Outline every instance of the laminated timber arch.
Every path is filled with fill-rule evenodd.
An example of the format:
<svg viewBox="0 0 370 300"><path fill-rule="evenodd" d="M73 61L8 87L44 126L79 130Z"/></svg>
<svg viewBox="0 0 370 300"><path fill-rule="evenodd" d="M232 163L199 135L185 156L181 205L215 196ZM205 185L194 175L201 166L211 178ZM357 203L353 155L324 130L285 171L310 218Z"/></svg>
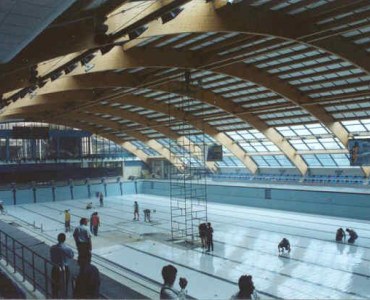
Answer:
<svg viewBox="0 0 370 300"><path fill-rule="evenodd" d="M118 17L110 18L105 22L109 28L109 32L117 30L120 34L113 35L115 42L127 42L124 49L129 49L142 42L147 38L189 32L199 33L212 32L236 32L251 35L270 36L292 41L300 42L337 55L359 67L368 74L370 73L370 62L366 49L341 37L340 34L349 29L345 26L346 18L352 21L358 16L347 16L341 24L342 19L327 24L314 24L318 21L316 16L308 13L298 17L280 12L248 5L250 1L243 1L229 6L226 0L215 0L207 2L202 0L161 0L148 7L138 15L136 10L125 12L125 18ZM16 63L16 67L23 66L25 62L34 65L46 60L69 54L73 52L78 53L90 49L100 47L94 41L93 18L83 18L77 22L69 24L67 29L63 27L49 28L46 33L42 35L37 46L32 46L20 56ZM13 68L7 67L3 69L8 72L6 81L0 88L1 92L6 92L27 86L28 76L28 70L24 68L13 74ZM175 19L165 24L160 23L159 17L163 11L184 4L185 8ZM126 35L129 31L146 24L150 27L137 39L129 41ZM342 1L342 4L328 3L322 6L327 17L331 16L330 10L337 5L345 6L351 1ZM61 45L60 40L71 41ZM131 24L127 25L127 19L131 20ZM355 4L359 7L364 4ZM367 13L363 12L362 17ZM51 49L45 52L44 49ZM360 24L356 27L364 26ZM355 25L352 29L356 29Z"/></svg>
<svg viewBox="0 0 370 300"><path fill-rule="evenodd" d="M93 72L102 72L125 68L146 67L174 67L210 71L242 79L264 87L278 94L306 111L322 123L346 146L349 138L348 133L345 128L318 104L312 104L312 99L307 96L291 85L275 76L252 65L248 65L242 62L234 63L221 66L204 67L204 62L209 65L217 63L217 59L213 58L209 59L206 55L196 54L189 51L180 51L171 49L161 50L162 49L141 47L133 49L129 51L123 51L120 47L116 47L108 53L94 60L95 66ZM144 85L149 84L151 80L159 80L151 76L143 82ZM80 74L83 70L76 70L75 74Z"/></svg>
<svg viewBox="0 0 370 300"><path fill-rule="evenodd" d="M122 147L139 158L141 160L146 163L147 163L149 156L139 149L129 141L125 141L113 134L107 133L99 133L100 136L112 141L113 142ZM47 123L52 124L61 125L88 131L88 132L93 133L97 131L95 127L68 119L67 120L57 119L59 120L54 119L50 119L44 118L43 121ZM15 114L14 117L18 117ZM34 119L37 120L37 117ZM24 114L21 115L24 116ZM27 114L30 115L32 114ZM33 121L35 120L30 120Z"/></svg>
<svg viewBox="0 0 370 300"><path fill-rule="evenodd" d="M174 131L170 129L165 125L153 120L151 120L136 113L130 112L107 106L100 106L98 107L91 107L84 111L77 111L68 114L68 118L76 119L81 118L81 114L85 115L83 119L118 131L122 130L127 134L141 141L151 147L175 165L179 165L179 161L171 161L169 157L176 157L176 154L170 154L170 150L165 148L159 143L155 139L151 139L136 130L129 129L114 121L108 120L104 118L92 115L96 113L106 114L143 125L149 128L152 128L167 137L177 141L179 145L189 145L189 147L185 146L189 152L198 157L198 159L203 159L195 154L202 153L201 148L189 140L186 136L181 136ZM206 162L207 167L212 171L216 171L217 169L215 162ZM140 106L135 101L127 102L123 101L122 104L127 104Z"/></svg>
<svg viewBox="0 0 370 300"><path fill-rule="evenodd" d="M251 171L254 175L257 171L258 167L246 152L230 138L225 134L218 131L210 125L203 122L190 114L176 108L175 106L157 102L144 97L131 95L124 97L120 100L116 100L115 103L129 104L138 106L165 114L167 114L170 107L172 117L181 120L185 119L190 124L196 128L213 137L217 141L228 149L232 153L243 162L247 169ZM113 107L92 107L87 110L94 112L102 112L116 116L120 116L120 113ZM164 123L160 126L166 126Z"/></svg>
<svg viewBox="0 0 370 300"><path fill-rule="evenodd" d="M218 67L212 67L212 71L250 81L273 91L279 94L307 111L332 131L333 134L346 146L348 142L348 133L342 125L334 120L330 114L326 112L324 108L317 104L312 104L311 99L304 95L295 88L282 80L266 72L251 65L247 65L243 63L234 63L234 64ZM190 52L178 51L168 49L164 52L159 49L147 48L148 49L136 48L124 53L120 47L116 47L107 54L94 60L95 66L93 73L125 68L131 68L141 66L180 67L189 67L201 70L204 68L198 66L203 60L207 61L206 57L199 55L195 57ZM269 134L268 138L274 142L288 157L294 164L299 166L300 173L305 173L307 168L303 160L297 156L295 150L286 142L280 136L275 129L267 128L262 128L262 132ZM264 126L255 122L254 126ZM154 79L153 77L146 80L148 82ZM213 63L209 59L208 63Z"/></svg>
<svg viewBox="0 0 370 300"><path fill-rule="evenodd" d="M175 140L180 144L189 145L187 150L193 154L202 153L199 147L185 137L178 134L157 121L149 119L138 114L105 106L107 107L95 107L90 109L89 112L96 113L108 114L152 128L169 138ZM66 103L62 102L58 103L60 99L65 100L63 93L57 93L55 94L47 94L38 96L34 98L31 106L29 106L7 110L6 116L13 117L23 115L23 116L28 115L29 111L33 113L41 112L52 103L54 108L60 106L65 107ZM180 166L180 170L182 168L182 164L176 159L169 159L177 156L174 154L170 155L170 150L165 148L159 143L153 139L150 139L137 131L131 130L130 135L145 143L163 156L176 166ZM82 120L93 122L118 131L123 129L125 127L115 122L107 120L104 118L97 117L91 114L87 115L82 111L78 113L69 112L66 119L77 120L81 119L81 114L86 115ZM206 166L212 171L216 171L217 169L215 162L206 162ZM85 95L91 93L88 91L78 91L75 98L73 95L69 95L69 97L80 100L77 96ZM128 104L136 105L135 101ZM56 115L53 119L60 119ZM86 99L80 102L83 102L89 101Z"/></svg>
<svg viewBox="0 0 370 300"><path fill-rule="evenodd" d="M129 132L125 131L131 136L147 145L161 155L166 159L178 169L183 171L184 167L183 162L173 154L171 156L170 150L162 145L154 139L150 139L145 135L139 132L131 131ZM108 120L90 115L85 115L82 122L90 122L103 125L105 128L109 128L115 130L121 130L125 127L113 121ZM72 119L76 118L76 120L81 119L81 113L74 113L71 117ZM71 118L66 118L63 122L67 122ZM100 134L100 131L98 129L97 134ZM76 124L80 123L78 120Z"/></svg>
<svg viewBox="0 0 370 300"><path fill-rule="evenodd" d="M222 109L227 112L247 122L257 129L279 148L293 163L304 176L308 168L306 164L302 158L288 142L280 135L276 129L267 126L265 122L251 114L245 114L245 109L236 106L232 103L210 91L204 90L198 92L191 97L196 99ZM220 143L229 149L234 155L240 159L243 163L251 172L256 173L257 167L253 161L246 158L249 156L243 149L238 146L233 146L234 142L225 134L218 132L209 125L202 127L197 118L178 110L174 107L170 109L173 111L173 116L179 119L185 118L190 124L216 139ZM116 103L135 105L139 106L166 114L168 113L168 105L164 105L147 98L130 95L126 95L122 99L113 101ZM87 75L92 81L84 82L83 87L86 88L96 86L97 82L102 83L99 77L106 78L103 85L113 87L121 86L130 87L120 79L120 75L113 75L109 77L99 73ZM175 82L171 82L171 85L165 84L157 86L155 90L164 91L171 93L173 89L178 90L175 94L181 94L182 84ZM92 107L87 110L96 112L109 113L114 114L114 109L100 108ZM33 103L38 104L43 103L48 104L47 100L42 102L35 98ZM76 95L80 96L85 92L81 91L76 91ZM53 102L59 97L51 96ZM40 97L48 96L48 94L38 96ZM185 97L187 93L182 93ZM67 81L71 79L66 77ZM109 78L113 79L110 82Z"/></svg>
<svg viewBox="0 0 370 300"><path fill-rule="evenodd" d="M329 31L328 25L316 25L308 19L304 18L300 19L290 15L262 9L248 5L248 1L242 2L228 6L227 1L215 1L219 4L214 5L212 2L205 3L205 1L191 1L184 6L184 11L176 17L175 21L162 24L159 20L155 20L150 23L148 30L143 33L140 38L129 42L124 47L125 50L131 49L143 41L144 38L148 38L160 35L166 35L186 33L225 32L236 32L257 35L271 36L283 39L304 43L308 45L339 56L357 66L370 75L370 62L367 51L354 44L343 39L337 34L333 33L326 38L316 38L315 34L322 31Z"/></svg>
<svg viewBox="0 0 370 300"><path fill-rule="evenodd" d="M258 167L246 152L241 147L225 134L216 130L215 128L201 121L197 118L171 105L171 112L172 116L180 120L185 119L189 124L211 136L217 141L224 146L239 159L240 159L247 169L253 174L257 172ZM108 114L117 117L130 120L153 128L169 138L178 139L185 138L166 128L166 124L162 124L133 113L123 111L113 107L105 106L101 107L91 106L77 112L70 113L64 118L79 119L84 112ZM23 115L27 115L28 111L42 110L49 106L51 102L58 98L52 95L60 93L54 93L39 95L30 101L23 99L25 103L30 102L31 105L24 106L20 103L14 103L12 108L9 107L5 116L13 117ZM147 98L138 96L131 95L128 97L124 97L120 100L116 100L115 103L127 104L141 107L165 114L168 114L169 105L157 102ZM122 130L122 126L115 122L100 118L90 115L87 117L97 123L116 130ZM167 158L167 154L162 152L162 146L154 140L150 140L150 144L146 142L149 139L137 136L137 138L146 143L159 153ZM216 167L213 162L207 162L207 167L214 171ZM135 133L130 130L130 135Z"/></svg>

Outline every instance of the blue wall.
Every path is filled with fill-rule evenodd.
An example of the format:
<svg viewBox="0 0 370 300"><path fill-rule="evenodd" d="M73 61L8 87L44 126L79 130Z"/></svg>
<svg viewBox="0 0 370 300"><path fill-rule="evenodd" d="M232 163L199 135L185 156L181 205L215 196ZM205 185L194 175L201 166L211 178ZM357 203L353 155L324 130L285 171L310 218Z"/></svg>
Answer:
<svg viewBox="0 0 370 300"><path fill-rule="evenodd" d="M355 192L348 192L340 186L330 191L324 187L314 191L315 187L301 186L286 188L277 185L266 188L262 186L256 186L250 187L234 185L227 185L208 183L207 188L208 201L212 202L243 205L254 207L266 208L327 215L370 220L370 191L361 193L359 191ZM115 196L124 195L139 193L163 196L169 196L170 192L170 186L168 181L163 181L142 180L138 181L131 181L100 183L90 185L91 198L94 198L96 192L102 192L107 196ZM53 201L52 187L37 187L34 193L33 188L16 190L16 204L30 203L34 203L34 195L36 195L36 202ZM55 201L67 200L71 199L71 188L68 186L55 186ZM88 198L88 185L73 185L73 193L74 199ZM13 191L9 190L0 190L0 199L4 201L7 206L13 204Z"/></svg>
<svg viewBox="0 0 370 300"><path fill-rule="evenodd" d="M218 184L207 184L207 194L209 202L213 202L242 205L257 207L318 214L370 220L370 193L357 193L310 190L310 186L305 190L301 187L298 189L274 188L234 186ZM143 181L140 186L141 193L163 196L169 196L169 183L157 181Z"/></svg>
<svg viewBox="0 0 370 300"><path fill-rule="evenodd" d="M74 199L84 199L89 198L89 189L87 184L82 184L69 186L71 185L59 186L55 186L53 194L53 188L49 186L22 188L15 188L15 190L0 190L0 198L4 203L6 205L21 204L57 201L69 200ZM117 196L137 193L136 192L135 185L136 183L132 181L125 181L121 182L93 183L90 186L90 198L96 198L96 192L102 192L106 196ZM14 198L14 193L15 195L15 201Z"/></svg>

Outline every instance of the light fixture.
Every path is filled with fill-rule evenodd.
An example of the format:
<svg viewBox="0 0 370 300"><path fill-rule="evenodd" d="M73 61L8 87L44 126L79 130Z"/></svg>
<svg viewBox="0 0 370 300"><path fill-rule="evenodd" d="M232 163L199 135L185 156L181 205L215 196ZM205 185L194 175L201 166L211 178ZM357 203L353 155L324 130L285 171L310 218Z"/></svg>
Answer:
<svg viewBox="0 0 370 300"><path fill-rule="evenodd" d="M161 16L162 24L164 24L174 19L183 9L184 8L178 7L180 8L176 8L169 12L164 14L165 15Z"/></svg>
<svg viewBox="0 0 370 300"><path fill-rule="evenodd" d="M85 69L84 68L86 74L88 72L95 67L95 64L89 63L88 63L84 65Z"/></svg>
<svg viewBox="0 0 370 300"><path fill-rule="evenodd" d="M53 81L57 79L62 75L62 71L57 71L53 72L50 76L51 81Z"/></svg>
<svg viewBox="0 0 370 300"><path fill-rule="evenodd" d="M80 62L81 62L82 65L85 65L92 60L95 56L95 55L91 53L82 58Z"/></svg>
<svg viewBox="0 0 370 300"><path fill-rule="evenodd" d="M83 58L82 58L80 62L81 62L82 66L86 67L85 68L85 72L89 72L93 67L94 69L95 64L89 63L95 56L95 55L91 53L87 55Z"/></svg>
<svg viewBox="0 0 370 300"><path fill-rule="evenodd" d="M116 45L112 44L110 45L108 45L100 48L100 51L102 55L106 54L107 53L111 50L112 50L112 48Z"/></svg>
<svg viewBox="0 0 370 300"><path fill-rule="evenodd" d="M139 27L136 29L128 33L129 38L130 40L134 39L138 37L144 32L148 29L148 26L144 26L146 25Z"/></svg>
<svg viewBox="0 0 370 300"><path fill-rule="evenodd" d="M77 68L77 63L72 63L68 65L67 65L65 69L64 68L64 73L67 74L71 73L73 70Z"/></svg>
<svg viewBox="0 0 370 300"><path fill-rule="evenodd" d="M37 85L38 88L42 88L47 82L47 80L43 80L40 78L39 78L36 85Z"/></svg>
<svg viewBox="0 0 370 300"><path fill-rule="evenodd" d="M30 68L30 74L29 81L31 84L35 84L37 82L38 78L38 74L37 65L35 65Z"/></svg>

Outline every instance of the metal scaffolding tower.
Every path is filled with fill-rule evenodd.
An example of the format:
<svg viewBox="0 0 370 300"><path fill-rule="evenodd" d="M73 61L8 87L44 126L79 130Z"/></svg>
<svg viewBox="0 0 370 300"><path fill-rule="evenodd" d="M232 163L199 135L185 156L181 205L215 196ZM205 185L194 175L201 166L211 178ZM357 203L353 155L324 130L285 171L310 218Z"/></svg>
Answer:
<svg viewBox="0 0 370 300"><path fill-rule="evenodd" d="M183 89L179 94L187 96L181 96L181 101L174 104L169 105L169 127L177 131L182 137L176 140L171 139L170 145L170 149L178 149L178 151L170 151L171 155L171 161L175 162L171 165L170 178L170 196L171 218L171 233L173 241L185 241L193 244L200 240L198 226L202 223L207 222L207 191L206 176L207 172L205 156L205 138L202 130L194 134L194 128L188 124L185 116L187 111L189 113L190 107L194 104L193 93L202 92L198 89L194 90L190 90L190 72L186 71ZM175 105L177 110L184 112L184 118L180 120L172 116L173 105ZM175 93L179 91L172 91ZM196 135L196 141L194 140Z"/></svg>

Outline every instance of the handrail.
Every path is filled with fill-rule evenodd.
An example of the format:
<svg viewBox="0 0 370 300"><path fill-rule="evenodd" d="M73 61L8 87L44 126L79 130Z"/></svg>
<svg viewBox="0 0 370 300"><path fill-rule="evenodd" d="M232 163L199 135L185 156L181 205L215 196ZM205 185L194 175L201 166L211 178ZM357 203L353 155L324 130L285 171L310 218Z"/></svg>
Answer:
<svg viewBox="0 0 370 300"><path fill-rule="evenodd" d="M29 247L13 238L8 234L0 230L0 259L4 259L7 266L11 265L14 273L18 273L22 275L23 282L28 281L33 285L33 291L38 291L43 294L47 298L52 298L51 285L53 281L51 277L51 270L55 265L48 259L37 253ZM60 286L64 289L65 284ZM63 289L61 294L65 294Z"/></svg>

